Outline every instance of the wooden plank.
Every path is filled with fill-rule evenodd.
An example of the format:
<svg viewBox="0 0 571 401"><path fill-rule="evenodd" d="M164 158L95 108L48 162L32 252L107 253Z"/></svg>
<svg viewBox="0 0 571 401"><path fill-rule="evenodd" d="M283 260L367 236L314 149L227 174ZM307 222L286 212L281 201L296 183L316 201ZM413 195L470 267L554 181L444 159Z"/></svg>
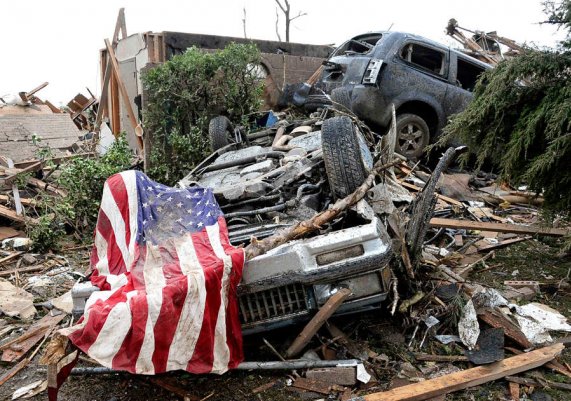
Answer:
<svg viewBox="0 0 571 401"><path fill-rule="evenodd" d="M47 86L49 83L47 82L45 82L43 83L37 87L26 93L26 97L29 98L33 96L36 93Z"/></svg>
<svg viewBox="0 0 571 401"><path fill-rule="evenodd" d="M96 154L93 152L82 152L84 153L79 153L57 157L46 159L42 161L45 163L50 162L54 164L60 164L65 161L80 157L92 157ZM15 162L14 165L17 168L23 169L32 165L38 162L38 160L31 160L27 161Z"/></svg>
<svg viewBox="0 0 571 401"><path fill-rule="evenodd" d="M552 236L564 236L568 234L568 230L553 228L547 228L536 226L527 226L504 223L499 223L479 222L464 220L441 218L432 218L430 221L430 225L434 227L439 227L459 229L480 230L504 233L533 234Z"/></svg>
<svg viewBox="0 0 571 401"><path fill-rule="evenodd" d="M119 66L116 58L115 53L108 39L105 39L105 43L107 50L110 63L111 63L113 74L117 82L118 88L124 103L127 110L128 117L133 129L137 131L138 123L135 114L132 108L131 102L126 88L124 83L121 78ZM143 147L142 138L137 135L137 143L140 151L143 152Z"/></svg>
<svg viewBox="0 0 571 401"><path fill-rule="evenodd" d="M565 347L561 344L557 344L512 357L489 365L477 367L457 372L432 379L396 388L388 391L370 394L361 398L366 401L418 401L425 400L445 394L479 385L508 376L514 375L543 365L556 357Z"/></svg>
<svg viewBox="0 0 571 401"><path fill-rule="evenodd" d="M127 37L126 23L125 19L124 8L120 8L119 10L112 41L113 44L116 45L119 39L119 33L121 33L123 39Z"/></svg>
<svg viewBox="0 0 571 401"><path fill-rule="evenodd" d="M332 295L320 309L297 337L285 353L285 358L290 358L298 354L305 346L309 341L317 332L325 322L339 307L345 299L351 295L351 291L346 288L342 288Z"/></svg>
<svg viewBox="0 0 571 401"><path fill-rule="evenodd" d="M107 61L105 70L104 77L99 104L95 121L95 129L98 133L100 131L100 127L103 117L104 111L107 106L107 100L108 96L109 86L110 77L112 73L111 69L111 65L109 61Z"/></svg>
<svg viewBox="0 0 571 401"><path fill-rule="evenodd" d="M49 108L53 113L57 114L61 114L62 112L59 108L52 104L49 100L45 100L44 102Z"/></svg>
<svg viewBox="0 0 571 401"><path fill-rule="evenodd" d="M2 355L1 360L5 362L13 362L18 360L24 355L50 331L67 315L63 313L56 316L47 315L29 327L27 331L8 347L4 345L1 347L5 350Z"/></svg>
<svg viewBox="0 0 571 401"><path fill-rule="evenodd" d="M437 355L421 353L413 353L416 360L421 361L444 362L464 362L469 361L467 357L463 355Z"/></svg>
<svg viewBox="0 0 571 401"><path fill-rule="evenodd" d="M66 192L55 187L41 180L34 178L29 178L27 182L31 185L35 187L43 190L50 193L64 197L68 195Z"/></svg>
<svg viewBox="0 0 571 401"><path fill-rule="evenodd" d="M27 366L30 361L30 360L26 358L21 361L0 377L0 386L1 386L7 382L8 380L14 376L21 370L26 366Z"/></svg>
<svg viewBox="0 0 571 401"><path fill-rule="evenodd" d="M20 216L14 211L13 210L2 205L0 205L0 216L4 217L13 221L20 223L28 223L35 224L39 223L37 219L24 216Z"/></svg>
<svg viewBox="0 0 571 401"><path fill-rule="evenodd" d="M42 161L38 161L34 163L9 176L3 179L6 184L10 184L17 179L17 177L27 173L34 172L42 169ZM10 169L14 167L14 163L12 161L11 166L9 165ZM10 163L11 159L8 159L8 163Z"/></svg>
<svg viewBox="0 0 571 401"><path fill-rule="evenodd" d="M12 187L13 194L14 198L14 202L16 209L16 214L21 216L23 211L23 209L18 188L17 185L13 184ZM10 168L14 168L14 163L12 159L11 158L7 158L8 167Z"/></svg>
<svg viewBox="0 0 571 401"><path fill-rule="evenodd" d="M20 201L22 205L27 206L35 206L37 203L35 199L29 198L20 198ZM5 203L10 203L14 200L9 196L0 194L0 202ZM2 235L1 231L0 233L0 237Z"/></svg>
<svg viewBox="0 0 571 401"><path fill-rule="evenodd" d="M519 401L520 399L520 390L519 385L518 383L510 382L509 383L509 390L512 401Z"/></svg>
<svg viewBox="0 0 571 401"><path fill-rule="evenodd" d="M463 203L457 200L440 194L436 194L436 197L441 200L456 206L464 207ZM423 188L417 186L406 182L404 181L400 181L399 179L399 182L403 187L411 189L418 192L423 190Z"/></svg>
<svg viewBox="0 0 571 401"><path fill-rule="evenodd" d="M530 387L535 387L542 388L544 387L549 388L553 388L565 390L571 390L571 384L554 382L552 381L544 381L540 382L536 380L532 379L513 376L506 376L505 378L508 382L512 383L516 383L522 385ZM519 398L516 400L519 401Z"/></svg>
<svg viewBox="0 0 571 401"><path fill-rule="evenodd" d="M556 359L553 360L545 364L545 367L553 370L563 375L571 378L571 372L567 367L563 365ZM517 355L519 355L523 353L521 350L510 347L505 347L505 349Z"/></svg>
<svg viewBox="0 0 571 401"><path fill-rule="evenodd" d="M331 391L331 385L323 381L315 380L299 377L295 381L292 386L296 388L308 391L328 395Z"/></svg>
<svg viewBox="0 0 571 401"><path fill-rule="evenodd" d="M9 261L17 257L18 256L22 255L25 252L21 251L19 251L12 254L0 259L0 265L4 264L4 263Z"/></svg>
<svg viewBox="0 0 571 401"><path fill-rule="evenodd" d="M6 270L0 271L0 277L4 277L9 276L16 273L26 273L40 271L50 267L48 266L50 265L46 266L45 264L40 264L26 267L22 267L15 269Z"/></svg>
<svg viewBox="0 0 571 401"><path fill-rule="evenodd" d="M496 244L494 244L480 248L478 248L478 252L482 252L482 253L494 250L503 248L513 244L526 241L532 238L531 236L526 236L524 237L505 240Z"/></svg>
<svg viewBox="0 0 571 401"><path fill-rule="evenodd" d="M0 241L1 241L5 239L15 237L19 235L20 233L19 231L14 229L11 227L0 227Z"/></svg>
<svg viewBox="0 0 571 401"><path fill-rule="evenodd" d="M494 328L503 328L506 336L513 340L525 349L532 348L533 344L528 340L518 326L507 317L504 313L497 309L489 308L485 308L480 310L479 311L478 316L480 319Z"/></svg>
<svg viewBox="0 0 571 401"><path fill-rule="evenodd" d="M122 131L120 113L120 104L118 84L114 74L111 74L110 81L110 109L111 107L110 115L111 125L112 131L115 137L118 138Z"/></svg>

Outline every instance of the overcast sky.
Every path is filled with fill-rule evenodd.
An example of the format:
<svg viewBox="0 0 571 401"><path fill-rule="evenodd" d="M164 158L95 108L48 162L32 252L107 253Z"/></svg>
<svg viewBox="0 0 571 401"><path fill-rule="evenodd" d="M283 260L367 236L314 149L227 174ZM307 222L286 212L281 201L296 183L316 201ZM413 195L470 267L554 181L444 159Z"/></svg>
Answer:
<svg viewBox="0 0 571 401"><path fill-rule="evenodd" d="M0 4L0 95L28 91L46 80L51 84L38 94L40 98L51 100L53 104L65 103L79 92L86 93L86 86L99 95L100 88L98 52L104 45L103 40L112 36L119 7L125 7L128 34L150 31L172 31L213 34L243 37L243 7L246 11L247 36L252 38L276 40L275 26L276 8L274 0L133 0L112 1L32 0L21 1L2 0ZM293 21L290 41L317 44L338 44L354 35L370 31L390 29L415 33L449 45L456 43L443 32L449 18L456 18L462 27L487 31L496 30L499 34L521 42L534 43L541 46L554 46L563 36L552 27L538 24L544 17L540 0L484 0L474 1L452 0L400 0L388 1L358 0L344 1L322 0L290 0L294 16L300 10L308 15ZM283 33L283 17L280 28Z"/></svg>

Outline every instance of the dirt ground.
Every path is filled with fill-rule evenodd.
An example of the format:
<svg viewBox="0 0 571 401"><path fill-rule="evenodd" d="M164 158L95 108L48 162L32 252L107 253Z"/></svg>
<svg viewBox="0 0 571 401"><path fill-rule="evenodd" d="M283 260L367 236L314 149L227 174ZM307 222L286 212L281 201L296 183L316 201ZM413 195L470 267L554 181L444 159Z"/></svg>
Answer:
<svg viewBox="0 0 571 401"><path fill-rule="evenodd" d="M334 319L333 322L347 334L361 350L383 356L382 361L369 361L366 366L373 377L370 383L357 385L352 391L353 397L409 383L406 371L406 361L429 375L433 371L450 369L450 363L417 362L408 346L412 329L403 329L402 320L390 317L387 310L383 309L378 312ZM495 257L473 272L469 279L482 284L501 289L505 280L536 280L548 283L536 297L535 301L550 305L566 316L571 316L571 290L565 279L569 277L571 258L558 255L559 249L553 240L542 241L533 240L498 251ZM226 401L237 400L296 400L339 399L339 395L333 396L300 391L288 385L296 373L289 371L234 371L221 376L210 375L196 376L181 372L162 375L166 381L186 391L198 400ZM163 400L181 400L181 397L151 382L152 378L125 374L71 376L60 390L60 400L94 401ZM246 360L276 360L261 338L266 339L280 351L284 351L301 329L297 326L257 336L245 337L244 342ZM509 400L506 381L499 381L448 395L443 400ZM8 400L17 388L45 378L45 368L37 365L38 355L31 364L0 388L0 400ZM417 341L413 346L414 351L432 354L453 355L462 355L462 348L457 344L443 345L429 338L419 350ZM523 399L560 400L571 400L571 394L553 389L541 390L535 389ZM523 376L546 378L551 381L571 383L571 379L541 367ZM318 337L311 342L311 347L319 352L330 337L328 331L323 328ZM336 352L335 358L351 358L346 349L334 343L327 346ZM565 351L561 358L562 362L571 363L571 352ZM470 368L470 364L466 362L454 362L454 366L461 369ZM274 382L271 388L257 392L258 387ZM47 399L45 392L30 399L35 400ZM6 372L12 365L4 364L0 369L0 374ZM95 366L81 360L78 366Z"/></svg>

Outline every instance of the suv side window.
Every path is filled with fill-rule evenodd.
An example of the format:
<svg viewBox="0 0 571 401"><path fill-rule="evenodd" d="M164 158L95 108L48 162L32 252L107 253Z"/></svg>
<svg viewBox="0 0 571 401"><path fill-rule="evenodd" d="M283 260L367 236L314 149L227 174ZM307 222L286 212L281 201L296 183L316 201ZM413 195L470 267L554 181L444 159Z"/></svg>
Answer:
<svg viewBox="0 0 571 401"><path fill-rule="evenodd" d="M462 59L463 58L458 57L457 66L457 80L456 84L462 88L471 92L473 91L478 78L485 70L483 67L477 65Z"/></svg>
<svg viewBox="0 0 571 401"><path fill-rule="evenodd" d="M399 56L405 61L414 65L424 70L437 75L444 76L446 72L445 63L445 53L416 43L407 43L402 49Z"/></svg>

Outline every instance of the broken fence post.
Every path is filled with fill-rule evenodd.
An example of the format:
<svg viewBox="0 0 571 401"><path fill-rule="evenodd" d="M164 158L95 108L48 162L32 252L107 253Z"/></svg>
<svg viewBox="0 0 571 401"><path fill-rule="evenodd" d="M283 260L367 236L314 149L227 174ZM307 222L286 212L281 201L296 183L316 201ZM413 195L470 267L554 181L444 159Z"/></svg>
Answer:
<svg viewBox="0 0 571 401"><path fill-rule="evenodd" d="M290 358L300 353L311 339L322 326L328 318L332 316L334 312L338 309L345 299L351 295L351 291L346 288L341 288L327 300L327 301L319 310L314 317L310 320L285 353L285 358Z"/></svg>

